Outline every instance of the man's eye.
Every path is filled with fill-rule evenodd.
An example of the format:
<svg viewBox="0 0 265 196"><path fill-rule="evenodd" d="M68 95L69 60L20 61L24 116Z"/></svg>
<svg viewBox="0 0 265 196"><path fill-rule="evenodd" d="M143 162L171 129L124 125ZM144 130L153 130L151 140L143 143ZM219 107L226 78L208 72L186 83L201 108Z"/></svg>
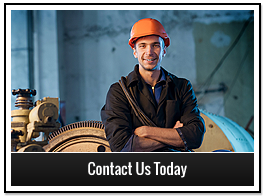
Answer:
<svg viewBox="0 0 265 196"><path fill-rule="evenodd" d="M139 45L140 48L144 48L146 46L144 45Z"/></svg>
<svg viewBox="0 0 265 196"><path fill-rule="evenodd" d="M153 46L157 48L161 46L159 44L155 44L155 45Z"/></svg>

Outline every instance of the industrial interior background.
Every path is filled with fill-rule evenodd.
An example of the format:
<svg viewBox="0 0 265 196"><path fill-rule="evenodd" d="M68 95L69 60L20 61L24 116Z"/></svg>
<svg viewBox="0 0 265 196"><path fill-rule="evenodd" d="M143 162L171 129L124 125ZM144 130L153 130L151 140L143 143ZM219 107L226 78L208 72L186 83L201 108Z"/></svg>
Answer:
<svg viewBox="0 0 265 196"><path fill-rule="evenodd" d="M105 102L106 94L110 85L129 73L138 61L133 57L132 50L128 44L130 29L135 22L143 18L149 17L157 19L162 23L171 39L171 44L168 48L166 56L161 63L163 67L179 77L183 77L190 80L197 95L199 108L215 114L227 117L246 129L254 137L254 124L252 120L254 116L254 26L253 11L249 10L132 10L11 10L11 84L10 95L12 89L25 88L36 89L37 94L34 98L35 101L44 97L60 97L62 123L67 124L79 121L92 120L100 120L100 111ZM15 109L15 96L11 96L11 110Z"/></svg>

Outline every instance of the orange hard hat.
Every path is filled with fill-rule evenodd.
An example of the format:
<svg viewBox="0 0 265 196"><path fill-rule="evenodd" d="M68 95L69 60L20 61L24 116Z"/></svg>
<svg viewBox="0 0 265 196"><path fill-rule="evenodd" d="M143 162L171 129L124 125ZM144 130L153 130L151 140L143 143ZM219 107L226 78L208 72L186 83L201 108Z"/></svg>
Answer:
<svg viewBox="0 0 265 196"><path fill-rule="evenodd" d="M134 24L131 30L129 42L129 44L133 49L134 47L135 42L138 38L150 35L157 35L163 38L165 45L167 48L170 44L170 39L161 23L158 20L150 18L146 18L140 20Z"/></svg>

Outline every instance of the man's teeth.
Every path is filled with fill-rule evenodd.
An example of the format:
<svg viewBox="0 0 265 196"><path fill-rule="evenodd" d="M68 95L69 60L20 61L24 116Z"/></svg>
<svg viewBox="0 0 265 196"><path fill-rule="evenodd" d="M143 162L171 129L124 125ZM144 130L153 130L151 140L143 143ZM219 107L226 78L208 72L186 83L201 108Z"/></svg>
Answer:
<svg viewBox="0 0 265 196"><path fill-rule="evenodd" d="M148 61L153 61L155 59L145 59Z"/></svg>

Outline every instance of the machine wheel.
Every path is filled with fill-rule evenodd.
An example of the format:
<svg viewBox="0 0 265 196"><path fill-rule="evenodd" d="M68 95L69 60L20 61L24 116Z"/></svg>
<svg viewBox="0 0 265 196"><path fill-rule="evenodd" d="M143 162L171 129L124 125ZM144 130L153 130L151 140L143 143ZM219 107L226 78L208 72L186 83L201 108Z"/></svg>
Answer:
<svg viewBox="0 0 265 196"><path fill-rule="evenodd" d="M111 152L108 141L107 142L104 129L104 125L99 121L81 121L83 122L78 122L67 125L61 128L57 131L51 133L48 138L49 143L43 147L46 152Z"/></svg>

